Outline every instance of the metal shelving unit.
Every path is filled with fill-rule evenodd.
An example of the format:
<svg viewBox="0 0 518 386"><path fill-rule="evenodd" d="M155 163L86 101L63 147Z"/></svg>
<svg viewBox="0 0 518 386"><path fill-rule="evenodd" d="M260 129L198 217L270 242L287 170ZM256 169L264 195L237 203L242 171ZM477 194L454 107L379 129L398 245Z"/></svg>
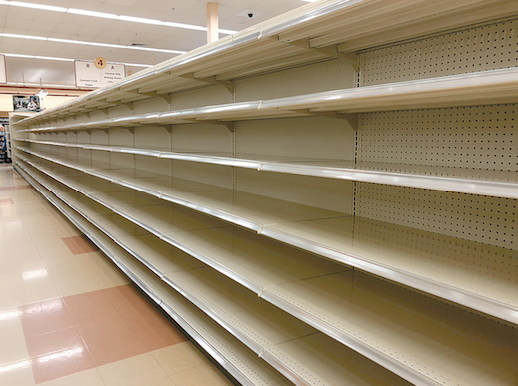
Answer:
<svg viewBox="0 0 518 386"><path fill-rule="evenodd" d="M251 359L244 367L260 366L268 374L255 379L248 370L236 371L238 356L220 346L213 355L240 383L253 384L337 385L346 382L359 385L411 383L421 385L516 385L518 306L518 256L516 227L518 190L518 165L516 136L518 5L504 0L439 2L329 0L317 2L166 62L69 103L13 124L16 168L101 246L151 297L176 317L187 308L195 310L187 317L193 336L206 329L195 322L199 317L219 329ZM285 377L268 380L275 368Z"/></svg>
<svg viewBox="0 0 518 386"><path fill-rule="evenodd" d="M362 218L354 218L343 213L325 211L284 202L275 205L273 200L263 197L250 197L249 193L241 202L239 194L234 198L238 202L252 203L245 208L235 205L231 210L231 192L207 188L202 191L197 183L191 192L184 187L188 185L184 183L183 199L164 199L186 207L244 227L266 236L337 261L458 303L514 323L518 322L518 300L515 296L517 289L516 270L513 266L499 273L498 280L494 280L494 270L479 270L477 260L470 256L470 250L488 250L482 243L468 242L461 248L451 251L444 246L454 238L444 238L428 250L423 250L421 241L435 236L425 231L411 239L407 239L408 228ZM152 191L143 187L135 188L135 183L115 183L126 188L151 195L145 205L129 208L123 197L120 201L81 183L81 178L66 177L68 163L60 162L62 175L22 156L21 159L71 188L78 191L154 234L160 237L167 237L171 220L169 215L156 225L156 218L148 212L152 202L163 211L164 191ZM396 243L385 242L380 246L376 245L376 229L390 227L393 240L407 238L405 251ZM200 196L207 198L217 198L203 203L192 200L185 204L186 195ZM510 260L517 259L518 252L501 249L497 252ZM251 218L252 208L262 208L269 217L262 214ZM438 257L433 254L440 244L444 248L443 255ZM460 256L466 261L462 264L456 263ZM88 173L95 178L99 178L99 173ZM228 204L220 204L222 196ZM462 282L457 281L459 274L463 276ZM178 246L177 242L169 240L172 245ZM249 215L236 217L236 213ZM105 180L112 181L106 176Z"/></svg>
<svg viewBox="0 0 518 386"><path fill-rule="evenodd" d="M518 340L508 340L512 329L504 326L496 327L477 318L470 317L468 312L446 313L438 301L425 300L422 296L349 269L341 272L339 266L327 272L308 271L313 276L302 279L294 277L261 289L259 298L251 292L239 292L239 284L177 252L173 253L157 237L141 236L127 224L107 221L105 211L96 212L87 200L76 200L77 192L63 192L52 180L41 183L70 203L92 223L96 224L166 283L227 329L257 354L283 343L296 341L306 336L311 336L314 344L330 348L330 352L338 356L343 356L326 337L323 341L315 336L315 332L303 323L295 321L260 299L262 297L283 310L291 310L293 315L324 331L337 341L352 348L374 361L415 383L431 383L424 371L418 368L418 363L428 363L426 372L436 374L440 362L441 376L461 383L471 378L481 380L511 379L517 354L514 349ZM269 266L268 261L262 262L261 255L255 255L256 265L268 266L262 273L263 278L272 280L271 274L286 267ZM420 349L433 340L438 348L450 345L448 353L429 345L425 353ZM216 229L221 233L211 239L212 243L221 242L222 228L209 228L209 232ZM483 368L486 362L500 363L500 370ZM497 353L488 353L483 349L494 345L500 348ZM479 363L478 372L472 369L474 363ZM273 248L272 254L283 256ZM372 331L376 331L374 345ZM456 375L470 373L469 377ZM296 274L296 266L290 269ZM328 355L327 349L320 355ZM256 251L260 244L251 249ZM378 318L369 317L375 313ZM462 327L457 327L462 320Z"/></svg>
<svg viewBox="0 0 518 386"><path fill-rule="evenodd" d="M408 383L336 342L327 338L308 325L290 316L251 293L238 291L236 283L180 253L169 254L170 250L163 250L160 241L146 245L154 247L155 254L144 257L140 248L128 248L123 239L133 238L130 225L123 222L107 221L103 211L97 212L87 200L76 199L76 193L63 191L58 187L52 186L52 181L45 181L21 166L26 173L72 208L81 216L133 256L171 288L197 307L260 357L271 358L266 361L274 365L304 362L311 353L304 350L287 353L283 345L287 342L303 346L306 338L310 337L314 344L329 347L329 353L323 352L318 359L295 371L288 366L284 371L285 375L296 383L311 385L324 379L328 379L330 374L337 379L348 382L358 378L378 384L399 384L404 385ZM162 263L165 270L161 271L148 259L153 257ZM357 371L357 363L369 370L364 373ZM347 358L351 361L340 360L341 367L336 365L337 358ZM280 353L286 357L281 361L275 357Z"/></svg>

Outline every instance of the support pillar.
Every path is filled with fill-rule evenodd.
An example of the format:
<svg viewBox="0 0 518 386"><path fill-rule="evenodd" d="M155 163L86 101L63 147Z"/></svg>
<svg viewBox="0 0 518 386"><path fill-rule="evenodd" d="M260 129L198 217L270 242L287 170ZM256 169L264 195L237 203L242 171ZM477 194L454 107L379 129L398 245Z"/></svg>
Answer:
<svg viewBox="0 0 518 386"><path fill-rule="evenodd" d="M213 42L219 39L219 34L218 30L219 28L218 3L211 2L207 4L207 43Z"/></svg>

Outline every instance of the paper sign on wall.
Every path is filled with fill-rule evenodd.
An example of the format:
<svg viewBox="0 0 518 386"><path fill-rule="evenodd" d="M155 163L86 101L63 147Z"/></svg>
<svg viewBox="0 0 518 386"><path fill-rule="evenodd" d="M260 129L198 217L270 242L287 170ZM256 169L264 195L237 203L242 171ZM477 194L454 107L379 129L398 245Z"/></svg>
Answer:
<svg viewBox="0 0 518 386"><path fill-rule="evenodd" d="M103 69L96 68L94 61L75 61L75 68L76 86L80 87L97 88L109 85L125 78L125 65L119 64L107 63Z"/></svg>
<svg viewBox="0 0 518 386"><path fill-rule="evenodd" d="M6 70L5 57L4 55L0 55L0 84L4 84L7 83L7 77Z"/></svg>

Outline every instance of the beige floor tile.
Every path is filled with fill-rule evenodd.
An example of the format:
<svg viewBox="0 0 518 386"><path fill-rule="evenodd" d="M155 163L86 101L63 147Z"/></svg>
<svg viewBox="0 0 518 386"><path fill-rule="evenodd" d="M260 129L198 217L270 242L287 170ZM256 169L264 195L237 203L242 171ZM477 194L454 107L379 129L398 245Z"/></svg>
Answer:
<svg viewBox="0 0 518 386"><path fill-rule="evenodd" d="M70 261L48 264L48 270L53 281L61 296L69 296L83 293L93 291L100 289L95 282L79 262L72 260L68 260Z"/></svg>
<svg viewBox="0 0 518 386"><path fill-rule="evenodd" d="M7 273L0 272L0 310L10 309L18 305L11 275Z"/></svg>
<svg viewBox="0 0 518 386"><path fill-rule="evenodd" d="M19 275L12 275L13 287L18 305L24 305L46 300L60 297L60 294L52 279L46 270L42 270L40 271L25 271L25 274Z"/></svg>
<svg viewBox="0 0 518 386"><path fill-rule="evenodd" d="M41 383L37 386L105 386L105 384L97 369L94 368L64 377L60 378L54 380Z"/></svg>
<svg viewBox="0 0 518 386"><path fill-rule="evenodd" d="M21 312L18 307L12 307L10 308L0 309L0 327L7 324L16 323L21 323Z"/></svg>
<svg viewBox="0 0 518 386"><path fill-rule="evenodd" d="M58 233L60 237L67 237L80 235L81 233L72 223L59 212L55 209L49 209L49 213L52 218L52 222L54 230Z"/></svg>
<svg viewBox="0 0 518 386"><path fill-rule="evenodd" d="M74 256L66 245L60 240L57 242L51 242L39 245L37 243L38 252L42 259L47 265L57 263L63 263L68 261L75 260Z"/></svg>
<svg viewBox="0 0 518 386"><path fill-rule="evenodd" d="M17 276L22 277L26 277L28 272L40 271L46 269L46 265L44 261L39 254L37 250L33 250L32 248L19 248L22 250L18 253L14 252L16 257L14 258L10 258L2 259L2 264L6 270L5 273L10 272L13 278Z"/></svg>
<svg viewBox="0 0 518 386"><path fill-rule="evenodd" d="M25 360L14 363L6 364L0 364L0 385L5 386L35 386L35 382L29 360Z"/></svg>
<svg viewBox="0 0 518 386"><path fill-rule="evenodd" d="M150 352L106 365L97 367L106 385L107 386L176 386L154 358Z"/></svg>
<svg viewBox="0 0 518 386"><path fill-rule="evenodd" d="M191 369L205 365L210 366L212 365L208 359L190 342L183 342L178 344L158 350L152 352L152 354L169 376Z"/></svg>
<svg viewBox="0 0 518 386"><path fill-rule="evenodd" d="M29 356L26 345L22 324L19 318L14 320L10 323L7 323L0 325L0 340L1 344L0 355L0 365L21 361L29 358Z"/></svg>
<svg viewBox="0 0 518 386"><path fill-rule="evenodd" d="M199 366L195 368L171 375L171 378L176 386L203 386L207 385L214 386L233 386L233 383L228 380L214 365Z"/></svg>
<svg viewBox="0 0 518 386"><path fill-rule="evenodd" d="M77 255L76 258L96 283L100 289L104 289L122 285L128 284L128 281L124 275L115 267L109 262L107 257L98 252L86 253L88 254Z"/></svg>

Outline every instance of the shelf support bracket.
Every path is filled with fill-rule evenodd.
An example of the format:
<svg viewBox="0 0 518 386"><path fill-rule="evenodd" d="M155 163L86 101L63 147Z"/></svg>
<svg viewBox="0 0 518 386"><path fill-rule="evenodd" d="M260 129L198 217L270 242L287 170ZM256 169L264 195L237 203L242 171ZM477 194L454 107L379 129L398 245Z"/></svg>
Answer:
<svg viewBox="0 0 518 386"><path fill-rule="evenodd" d="M169 94L158 94L155 92L142 92L138 89L135 89L131 90L125 90L125 92L142 95L148 96L154 98L161 98L165 100L168 104L171 104L172 96Z"/></svg>
<svg viewBox="0 0 518 386"><path fill-rule="evenodd" d="M347 120L353 129L356 130L358 129L358 114L354 113L339 113L335 111L312 111L308 109L290 109L290 111L305 114L316 116L320 116L329 118L338 119L343 119Z"/></svg>
<svg viewBox="0 0 518 386"><path fill-rule="evenodd" d="M283 42L287 44L308 50L309 50L323 54L334 58L346 60L352 64L355 70L355 72L359 72L358 60L358 56L356 52L344 53L338 51L338 45L334 45L326 47L321 47L319 48L315 47L311 47L310 40L306 39L289 42ZM277 40L280 37L276 36Z"/></svg>
<svg viewBox="0 0 518 386"><path fill-rule="evenodd" d="M216 76L214 76L203 78L196 78L193 73L189 73L187 74L178 75L178 76L186 79L195 80L208 84L217 85L222 85L231 93L235 92L234 91L234 84L230 81L223 81L216 79Z"/></svg>
<svg viewBox="0 0 518 386"><path fill-rule="evenodd" d="M228 121L208 120L199 120L193 119L192 122L199 123L204 123L218 125L222 125L226 127L231 133L234 133L235 131L235 126L233 121Z"/></svg>

